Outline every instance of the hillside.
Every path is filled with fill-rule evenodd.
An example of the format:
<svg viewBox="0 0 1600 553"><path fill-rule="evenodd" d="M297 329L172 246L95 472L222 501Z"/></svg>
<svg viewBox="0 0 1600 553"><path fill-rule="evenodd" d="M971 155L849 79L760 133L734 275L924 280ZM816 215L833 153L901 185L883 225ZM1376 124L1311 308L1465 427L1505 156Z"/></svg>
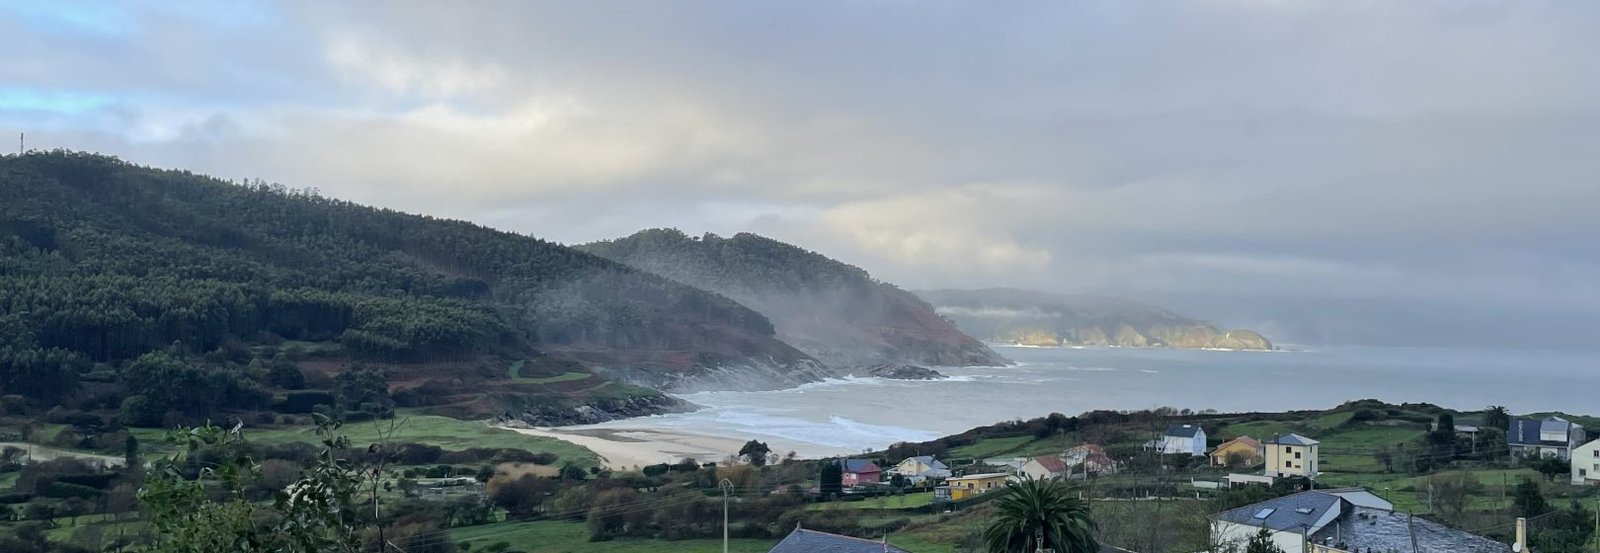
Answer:
<svg viewBox="0 0 1600 553"><path fill-rule="evenodd" d="M611 383L615 380L667 390L771 388L818 380L822 375L817 361L777 340L767 318L730 300L561 245L466 223L367 207L280 186L234 184L182 171L149 169L94 154L54 152L0 157L0 354L10 369L0 381L2 391L48 402L90 388L115 406L118 385L133 385L130 367L156 366L180 372L198 369L199 380L237 373L210 404L227 406L275 387L248 370L225 371L258 355L287 354L311 380L326 380L349 365L381 367L399 399L460 415L480 416L596 400L644 413L671 402L653 391ZM213 407L185 405L178 414L200 417ZM171 354L158 362L136 363L158 349Z"/></svg>
<svg viewBox="0 0 1600 553"><path fill-rule="evenodd" d="M772 320L780 339L829 364L843 368L890 362L939 365L1001 365L1005 360L934 312L933 308L909 292L872 278L866 271L782 242L744 232L728 238L710 234L694 238L674 229L651 229L624 238L579 246L584 250L703 289L717 292L757 311Z"/></svg>
<svg viewBox="0 0 1600 553"><path fill-rule="evenodd" d="M937 290L917 293L935 307L938 313L951 319L966 332L992 342L1042 346L1077 345L1144 347L1204 348L1267 350L1273 347L1268 339L1251 330L1224 330L1211 323L1182 316L1151 306L1131 301L1100 297L1059 295L1027 290L998 288L978 290Z"/></svg>

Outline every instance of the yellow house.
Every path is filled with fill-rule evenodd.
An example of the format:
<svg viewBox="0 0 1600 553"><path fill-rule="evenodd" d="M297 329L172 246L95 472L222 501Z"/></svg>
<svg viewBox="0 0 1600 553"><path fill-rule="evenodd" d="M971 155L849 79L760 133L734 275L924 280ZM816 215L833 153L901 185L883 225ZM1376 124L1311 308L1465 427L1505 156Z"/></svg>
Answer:
<svg viewBox="0 0 1600 553"><path fill-rule="evenodd" d="M1237 465L1246 467L1253 466L1261 462L1262 454L1262 444L1249 436L1241 436L1220 445L1210 453L1211 466L1226 467Z"/></svg>
<svg viewBox="0 0 1600 553"><path fill-rule="evenodd" d="M1292 433L1278 436L1263 443L1266 456L1265 475L1277 477L1300 476L1315 479L1318 475L1318 441Z"/></svg>
<svg viewBox="0 0 1600 553"><path fill-rule="evenodd" d="M948 478L946 483L949 487L950 499L956 501L981 494L994 489L1002 488L1007 485L1010 475L1002 473L985 473Z"/></svg>

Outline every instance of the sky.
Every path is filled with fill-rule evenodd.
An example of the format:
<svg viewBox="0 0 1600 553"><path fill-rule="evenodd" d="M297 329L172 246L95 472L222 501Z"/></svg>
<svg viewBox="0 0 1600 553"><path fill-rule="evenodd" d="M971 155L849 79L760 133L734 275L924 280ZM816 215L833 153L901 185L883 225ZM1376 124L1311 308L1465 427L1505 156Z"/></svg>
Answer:
<svg viewBox="0 0 1600 553"><path fill-rule="evenodd" d="M872 0L793 2L209 2L0 0L0 137L27 133L28 147L99 151L142 164L315 188L329 196L478 223L570 244L617 237L648 227L676 227L693 234L757 232L830 255L909 289L1008 286L1133 298L1294 343L1548 348L1594 347L1600 304L1600 2L1387 1L975 2Z"/></svg>

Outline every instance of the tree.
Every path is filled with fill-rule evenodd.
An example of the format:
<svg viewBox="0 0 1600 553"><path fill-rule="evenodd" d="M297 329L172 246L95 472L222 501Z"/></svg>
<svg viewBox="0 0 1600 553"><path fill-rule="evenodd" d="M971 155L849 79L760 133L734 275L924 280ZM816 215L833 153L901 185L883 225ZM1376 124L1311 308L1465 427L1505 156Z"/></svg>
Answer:
<svg viewBox="0 0 1600 553"><path fill-rule="evenodd" d="M1485 409L1484 422L1484 427L1495 428L1504 431L1508 431L1510 426L1511 418L1508 408L1497 405L1490 405Z"/></svg>
<svg viewBox="0 0 1600 553"><path fill-rule="evenodd" d="M296 390L304 388L306 384L304 375L296 364L289 360L285 354L280 351L273 358L266 368L266 377L268 382L273 385L288 390Z"/></svg>
<svg viewBox="0 0 1600 553"><path fill-rule="evenodd" d="M130 433L125 440L124 454L125 466L131 468L139 466L139 444L137 439L134 435Z"/></svg>
<svg viewBox="0 0 1600 553"><path fill-rule="evenodd" d="M1385 467L1386 472L1393 472L1394 454L1387 446L1381 446L1373 452L1374 460Z"/></svg>
<svg viewBox="0 0 1600 553"><path fill-rule="evenodd" d="M1483 484L1475 477L1467 473L1437 474L1426 481L1434 496L1437 510L1449 523L1461 523L1460 518L1465 512L1470 502L1470 498L1483 490Z"/></svg>
<svg viewBox="0 0 1600 553"><path fill-rule="evenodd" d="M842 492L842 480L843 472L839 460L827 460L822 463L820 471L819 484L819 491L824 498L831 498L836 496Z"/></svg>
<svg viewBox="0 0 1600 553"><path fill-rule="evenodd" d="M1531 463L1531 467L1545 477L1547 481L1554 481L1556 477L1569 474L1571 473L1571 469L1570 462L1556 457L1541 457Z"/></svg>
<svg viewBox="0 0 1600 553"><path fill-rule="evenodd" d="M1281 548L1277 547L1272 538L1272 533L1265 528L1263 528L1250 538L1246 545L1245 553L1285 553Z"/></svg>
<svg viewBox="0 0 1600 553"><path fill-rule="evenodd" d="M984 542L991 552L1031 552L1045 547L1060 553L1097 553L1100 549L1095 537L1096 525L1090 516L1087 503L1077 498L1071 489L1059 480L1036 480L1030 478L1008 486L995 501L995 511L991 522L983 533Z"/></svg>
<svg viewBox="0 0 1600 553"><path fill-rule="evenodd" d="M1550 507L1543 496L1538 483L1525 477L1520 479L1515 488L1513 499L1513 504L1520 516L1525 517L1531 517L1540 515L1549 511Z"/></svg>
<svg viewBox="0 0 1600 553"><path fill-rule="evenodd" d="M381 369L357 366L341 371L335 378L335 390L339 408L348 415L359 413L370 417L383 418L392 417L394 404L388 390L387 379Z"/></svg>
<svg viewBox="0 0 1600 553"><path fill-rule="evenodd" d="M771 451L767 444L751 439L739 450L738 455L747 459L749 463L758 467L764 466L766 463Z"/></svg>

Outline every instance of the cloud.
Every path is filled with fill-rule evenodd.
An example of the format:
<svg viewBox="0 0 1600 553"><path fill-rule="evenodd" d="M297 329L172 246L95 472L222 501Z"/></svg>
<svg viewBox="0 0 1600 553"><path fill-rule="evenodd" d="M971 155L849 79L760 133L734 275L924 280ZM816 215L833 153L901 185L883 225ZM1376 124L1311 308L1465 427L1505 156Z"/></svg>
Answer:
<svg viewBox="0 0 1600 553"><path fill-rule="evenodd" d="M145 163L315 187L332 196L483 223L572 243L658 226L723 233L757 230L843 259L907 287L1018 286L1131 296L1234 325L1285 328L1282 340L1368 340L1376 334L1456 339L1464 313L1499 313L1477 323L1540 344L1581 339L1570 321L1600 322L1599 202L1600 82L1586 55L1600 47L1600 7L1569 3L1352 2L1318 3L1237 0L1182 3L1105 2L988 5L821 2L793 5L708 1L667 4L490 2L477 5L285 2L175 10L158 3L101 8L0 4L0 28L12 48L0 61L0 132L28 132L32 145L105 151Z"/></svg>

